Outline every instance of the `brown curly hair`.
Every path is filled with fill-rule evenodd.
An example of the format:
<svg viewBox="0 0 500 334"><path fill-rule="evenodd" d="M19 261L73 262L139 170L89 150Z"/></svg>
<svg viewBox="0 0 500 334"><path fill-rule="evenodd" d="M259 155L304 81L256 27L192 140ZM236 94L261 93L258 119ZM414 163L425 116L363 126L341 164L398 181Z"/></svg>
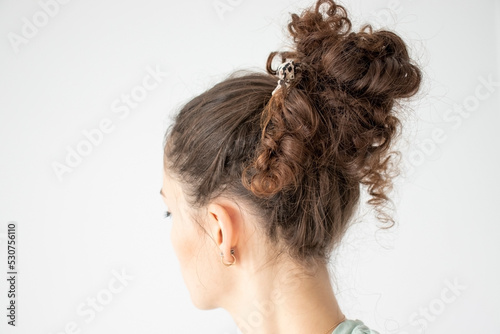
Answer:
<svg viewBox="0 0 500 334"><path fill-rule="evenodd" d="M421 71L410 58L404 41L395 33L384 30L373 31L370 25L363 26L359 32L351 32L351 24L345 8L330 0L321 0L300 15L292 14L288 29L293 39L293 51L271 53L267 61L267 73L236 73L190 101L180 110L165 137L165 168L185 182L187 195L193 207L202 207L222 193L244 203L259 217L259 227L265 232L270 242L299 262L320 261L327 262L332 251L344 234L359 202L361 186L366 186L370 197L368 203L375 207L378 219L392 226L395 221L383 210L390 201L388 195L397 169L392 158L400 152L391 151L391 144L399 132L401 122L395 114L398 100L415 95L420 87ZM271 68L276 56L282 61L292 59L298 64L295 79L272 95L277 85L276 71Z"/></svg>

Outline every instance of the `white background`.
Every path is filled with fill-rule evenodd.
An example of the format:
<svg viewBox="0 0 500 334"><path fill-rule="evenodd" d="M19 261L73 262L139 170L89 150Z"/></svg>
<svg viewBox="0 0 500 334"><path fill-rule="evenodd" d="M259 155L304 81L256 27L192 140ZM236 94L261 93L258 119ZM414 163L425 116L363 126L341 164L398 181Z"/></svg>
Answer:
<svg viewBox="0 0 500 334"><path fill-rule="evenodd" d="M70 333L236 333L236 327L225 310L200 311L193 307L183 282L169 238L170 222L162 218L164 206L158 193L162 183L162 139L171 117L185 101L237 69L263 70L269 52L283 48L288 43L285 27L290 15L313 1L278 0L167 1L151 0L70 1L51 8L52 16L43 15L42 2L0 0L0 333L46 334ZM397 31L408 43L413 56L424 68L425 79L420 96L408 117L403 148L406 177L398 179L396 197L398 226L386 232L377 232L376 222L369 215L349 232L332 268L337 279L336 292L346 317L359 320L382 333L418 333L418 324L426 324L425 333L500 333L500 267L499 159L500 89L500 1L491 0L472 1L344 0L357 29L365 21ZM8 221L18 222L18 291L17 328L7 326L6 244L5 233ZM113 127L72 170L58 179L52 165L56 162L64 165L68 152L87 140L81 132L96 129L107 118ZM166 73L155 88L127 114L114 112L113 106L124 106L120 96L139 90L149 68ZM123 271L132 278L116 293L109 292L109 283L118 289L113 273ZM92 319L88 301L98 297L105 303ZM225 12L216 11L215 3L228 4ZM26 21L38 24L37 31L26 29ZM28 38L16 46L12 38L23 38L23 31ZM487 87L485 81L497 83Z"/></svg>

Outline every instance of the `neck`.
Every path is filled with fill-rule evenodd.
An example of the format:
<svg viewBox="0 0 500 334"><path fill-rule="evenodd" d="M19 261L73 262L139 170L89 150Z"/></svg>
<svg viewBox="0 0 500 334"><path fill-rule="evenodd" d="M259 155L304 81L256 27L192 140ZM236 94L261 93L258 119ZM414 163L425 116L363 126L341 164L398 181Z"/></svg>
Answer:
<svg viewBox="0 0 500 334"><path fill-rule="evenodd" d="M324 334L330 328L344 319L333 292L327 268L323 265L317 268L313 275L306 275L302 269L288 263L287 265L281 264L279 269L272 269L249 273L241 272L238 285L231 289L230 300L223 306L231 315L243 334L257 334L278 333L297 334L301 333Z"/></svg>

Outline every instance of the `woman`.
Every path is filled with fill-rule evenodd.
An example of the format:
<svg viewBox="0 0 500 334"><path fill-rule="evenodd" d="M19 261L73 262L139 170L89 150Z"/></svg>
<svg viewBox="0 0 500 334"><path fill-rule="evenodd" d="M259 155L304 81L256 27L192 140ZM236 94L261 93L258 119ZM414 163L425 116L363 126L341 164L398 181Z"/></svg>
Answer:
<svg viewBox="0 0 500 334"><path fill-rule="evenodd" d="M171 240L193 303L200 309L225 308L243 333L306 333L310 334L375 333L358 320L346 319L335 298L327 268L331 252L339 243L353 217L362 189L366 188L379 219L391 226L393 221L383 208L390 201L387 194L391 186L391 146L400 124L393 107L401 99L413 96L420 87L421 72L408 56L406 45L396 34L388 31L375 31L367 24L358 33L351 32L351 23L344 8L333 1L321 0L300 15L293 14L288 28L294 42L294 50L269 54L266 73L237 73L187 103L177 115L165 138L163 196L172 219ZM277 71L271 68L276 57L281 63Z"/></svg>

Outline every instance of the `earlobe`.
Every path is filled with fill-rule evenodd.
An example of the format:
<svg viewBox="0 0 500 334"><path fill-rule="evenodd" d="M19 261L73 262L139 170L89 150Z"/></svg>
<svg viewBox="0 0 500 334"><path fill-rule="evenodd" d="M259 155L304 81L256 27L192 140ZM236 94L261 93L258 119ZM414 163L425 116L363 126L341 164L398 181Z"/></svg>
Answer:
<svg viewBox="0 0 500 334"><path fill-rule="evenodd" d="M227 267L229 267L235 264L236 262L236 258L234 254L234 248L233 250L232 248L230 253L233 259L234 260L230 263L228 263L224 262L224 255L221 251L221 260L222 264L223 264Z"/></svg>

